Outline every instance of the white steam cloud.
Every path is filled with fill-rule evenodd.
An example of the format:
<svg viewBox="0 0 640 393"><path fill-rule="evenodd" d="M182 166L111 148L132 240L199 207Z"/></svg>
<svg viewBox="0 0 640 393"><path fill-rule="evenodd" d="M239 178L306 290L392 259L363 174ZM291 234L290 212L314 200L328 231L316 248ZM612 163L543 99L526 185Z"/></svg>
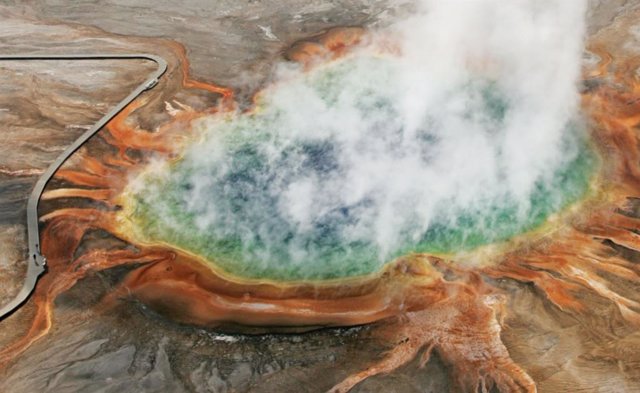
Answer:
<svg viewBox="0 0 640 393"><path fill-rule="evenodd" d="M424 120L426 112L441 105L442 98L452 87L474 78L474 73L487 73L498 82L501 91L506 94L510 107L501 138L488 137L480 147L462 140L455 140L455 153L463 157L477 157L474 165L487 165L481 172L495 174L500 165L508 166L506 185L511 193L518 195L527 195L535 181L562 158L560 142L568 120L575 115L578 99L576 84L579 77L583 49L584 21L586 2L581 0L449 1L423 0L420 15L399 26L404 38L403 52L406 66L403 75L406 94L402 97L405 122L410 133ZM451 124L450 130L456 129L457 114L455 107L442 113L442 118ZM465 136L477 137L482 133L471 130ZM494 155L496 150L502 152L501 158ZM468 102L455 102L454 105L466 105ZM451 166L453 170L465 164ZM504 184L487 184L500 187Z"/></svg>
<svg viewBox="0 0 640 393"><path fill-rule="evenodd" d="M422 1L415 17L374 34L373 42L343 59L336 60L307 73L289 64L281 65L275 84L261 94L261 108L251 115L237 114L233 121L212 117L197 124L206 135L202 142L190 147L178 170L182 194L178 202L193 218L193 224L215 242L221 239L240 239L245 257L265 272L278 271L277 263L311 271L340 248L339 259L346 260L362 245L376 250L368 255L378 266L400 251L408 251L435 225L459 229L466 237L464 216L477 217L484 232L498 231L497 216L481 212L509 207L515 211L510 220L525 220L532 212L531 196L545 184L550 195L546 203L561 204L552 183L559 169L576 158L580 147L568 136L578 108L577 88L583 48L585 0L519 0L447 1ZM172 215L159 187L154 199L147 198L177 232L186 230ZM380 54L375 48L376 34L399 39L400 55ZM338 269L333 261L325 269Z"/></svg>

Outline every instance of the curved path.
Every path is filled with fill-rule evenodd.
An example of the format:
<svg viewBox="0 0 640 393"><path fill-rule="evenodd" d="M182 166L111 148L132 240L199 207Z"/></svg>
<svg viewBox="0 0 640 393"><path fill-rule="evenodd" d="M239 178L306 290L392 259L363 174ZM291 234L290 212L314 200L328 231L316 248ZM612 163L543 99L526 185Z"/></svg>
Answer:
<svg viewBox="0 0 640 393"><path fill-rule="evenodd" d="M19 55L0 55L0 60L22 61L81 60L111 60L136 59L151 60L157 64L157 69L141 84L77 139L54 161L40 177L34 187L28 200L27 213L28 246L29 252L27 261L28 265L26 277L23 286L14 299L0 308L0 321L12 313L25 302L34 289L38 278L46 269L46 257L41 253L40 244L38 206L41 195L47 184L59 168L70 156L131 102L143 92L154 87L167 69L167 62L161 57L150 54L87 54L65 55Z"/></svg>

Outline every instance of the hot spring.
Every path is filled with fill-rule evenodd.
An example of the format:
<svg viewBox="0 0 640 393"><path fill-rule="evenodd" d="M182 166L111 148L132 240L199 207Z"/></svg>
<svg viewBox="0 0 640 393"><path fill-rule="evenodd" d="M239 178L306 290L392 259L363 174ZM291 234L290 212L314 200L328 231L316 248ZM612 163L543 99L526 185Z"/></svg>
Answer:
<svg viewBox="0 0 640 393"><path fill-rule="evenodd" d="M550 216L585 195L596 161L578 117L567 117L560 123L547 121L544 113L532 116L532 125L560 127L549 135L533 127L528 131L541 134L549 154L529 142L526 135L514 140L513 127L521 128L523 113L528 115L535 100L516 96L505 81L471 71L444 84L434 80L419 121L407 118L403 63L391 55L356 53L303 71L291 68L282 71L277 82L257 95L253 111L220 114L201 119L193 125L201 138L191 144L178 160L152 164L129 185L120 219L128 221L135 237L146 243L165 243L201 257L233 276L287 281L332 279L371 274L395 258L408 253L455 253L502 241L540 226ZM514 157L514 144L521 148L515 151L525 157Z"/></svg>

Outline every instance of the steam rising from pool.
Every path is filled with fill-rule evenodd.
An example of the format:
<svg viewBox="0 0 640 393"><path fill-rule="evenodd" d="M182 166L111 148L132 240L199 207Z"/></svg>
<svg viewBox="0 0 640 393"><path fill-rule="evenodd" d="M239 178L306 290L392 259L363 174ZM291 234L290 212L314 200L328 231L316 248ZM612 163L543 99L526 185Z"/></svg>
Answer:
<svg viewBox="0 0 640 393"><path fill-rule="evenodd" d="M221 268L239 276L288 280L334 278L372 273L394 258L409 252L451 253L506 239L541 224L550 215L585 193L594 162L577 115L578 96L576 87L582 52L584 1L509 1L424 1L416 17L378 33L401 38L400 55L380 51L376 36L343 58L328 61L308 71L290 64L280 65L273 84L258 95L256 107L251 113L220 114L195 122L203 138L187 148L183 158L173 163L155 163L130 184L130 202L123 213L141 239L165 242L203 256Z"/></svg>

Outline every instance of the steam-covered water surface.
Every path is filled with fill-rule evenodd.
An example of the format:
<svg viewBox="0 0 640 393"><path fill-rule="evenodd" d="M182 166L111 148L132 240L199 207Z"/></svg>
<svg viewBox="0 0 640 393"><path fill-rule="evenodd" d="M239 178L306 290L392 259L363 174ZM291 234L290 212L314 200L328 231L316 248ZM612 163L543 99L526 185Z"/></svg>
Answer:
<svg viewBox="0 0 640 393"><path fill-rule="evenodd" d="M409 252L452 253L499 241L539 226L549 215L581 197L586 192L595 161L580 124L571 110L561 108L560 113L531 113L538 97L529 97L488 71L470 69L443 83L436 74L430 82L429 99L407 103L406 64L398 57L361 51L307 71L284 69L277 83L260 94L255 111L213 116L194 124L202 133L202 140L190 146L178 162L161 164L144 173L130 185L127 219L134 223L135 235L144 241L168 243L202 256L229 273L248 278L267 278L280 280L325 279L361 275L377 271L386 262ZM518 133L538 132L546 144L544 152L532 143L514 163L514 136ZM522 117L532 114L530 121L553 130L521 127ZM418 122L414 110L407 112L407 105L420 107ZM532 137L522 134L522 144Z"/></svg>

